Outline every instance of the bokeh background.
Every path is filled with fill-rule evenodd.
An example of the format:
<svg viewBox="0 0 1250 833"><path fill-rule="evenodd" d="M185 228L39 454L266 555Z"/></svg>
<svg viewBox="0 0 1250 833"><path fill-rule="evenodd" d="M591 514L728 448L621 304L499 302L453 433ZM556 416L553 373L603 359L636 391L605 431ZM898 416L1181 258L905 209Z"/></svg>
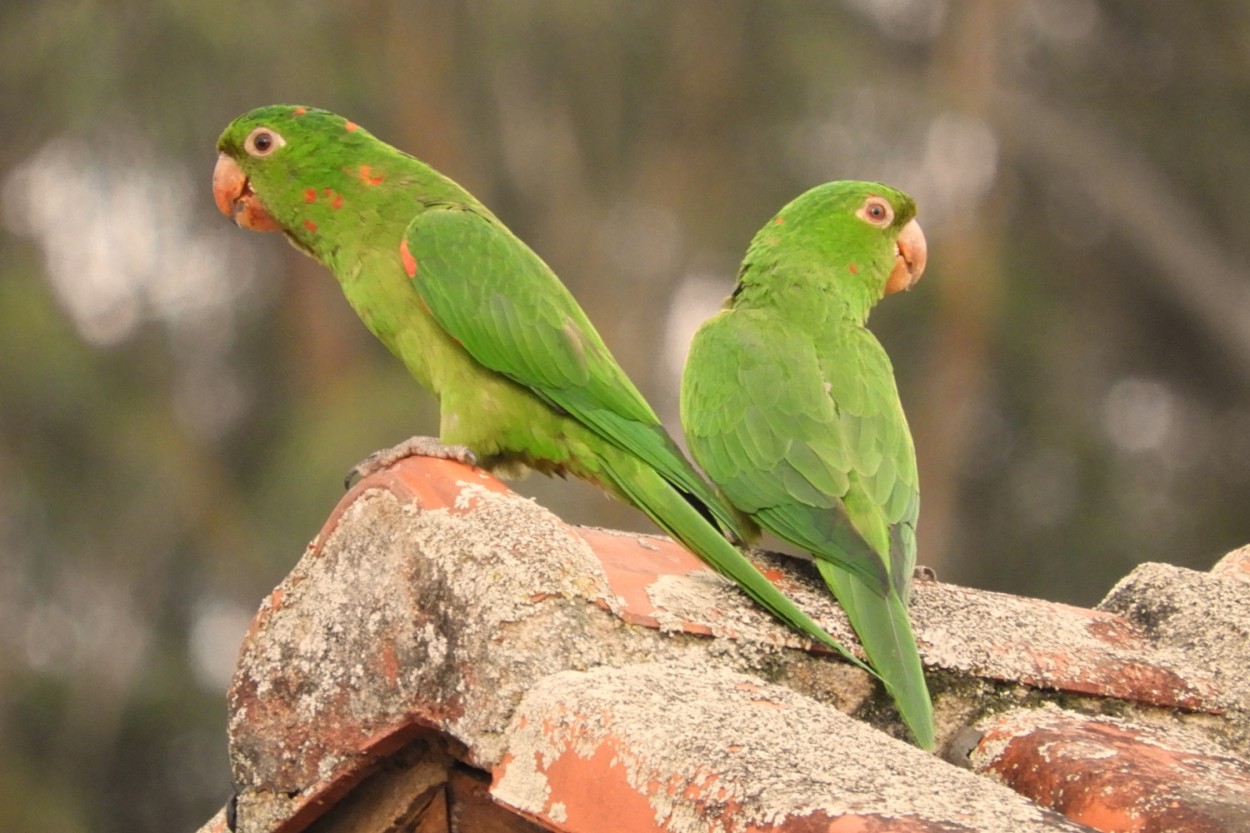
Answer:
<svg viewBox="0 0 1250 833"><path fill-rule="evenodd" d="M1242 0L615 0L528 0L231 2L110 0L11 0L0 5L0 831L162 831L195 829L227 798L224 690L247 621L341 496L343 472L366 452L436 426L435 406L352 317L329 274L273 236L240 232L215 213L209 186L216 136L232 117L261 103L308 103L335 109L463 182L538 250L566 281L629 373L675 431L678 375L689 335L727 293L748 238L784 201L833 178L883 179L916 195L930 244L930 270L916 291L881 305L871 322L892 355L919 450L922 484L921 559L949 581L1089 605L1139 561L1161 560L1202 569L1250 537L1250 241L1250 6ZM517 486L570 520L646 530L646 519L578 484L531 478Z"/></svg>

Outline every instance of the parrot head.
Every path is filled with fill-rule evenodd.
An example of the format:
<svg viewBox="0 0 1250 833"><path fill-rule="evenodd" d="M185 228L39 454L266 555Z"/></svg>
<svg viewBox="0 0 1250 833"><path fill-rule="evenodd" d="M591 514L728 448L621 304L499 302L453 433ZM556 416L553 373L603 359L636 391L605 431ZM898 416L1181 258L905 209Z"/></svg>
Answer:
<svg viewBox="0 0 1250 833"><path fill-rule="evenodd" d="M216 143L219 154L213 176L214 199L220 211L238 225L258 232L281 231L300 249L314 255L344 233L347 226L378 215L376 200L367 198L385 178L377 161L387 157L381 150L387 147L358 125L331 112L303 106L276 105L259 108L234 119ZM355 210L340 211L346 205Z"/></svg>
<svg viewBox="0 0 1250 833"><path fill-rule="evenodd" d="M879 183L854 181L836 181L812 188L781 209L757 236L754 247L793 250L792 241L800 240L825 262L836 267L876 298L911 289L920 278L926 265L927 249L924 234L915 217L917 209L912 198L901 191Z"/></svg>

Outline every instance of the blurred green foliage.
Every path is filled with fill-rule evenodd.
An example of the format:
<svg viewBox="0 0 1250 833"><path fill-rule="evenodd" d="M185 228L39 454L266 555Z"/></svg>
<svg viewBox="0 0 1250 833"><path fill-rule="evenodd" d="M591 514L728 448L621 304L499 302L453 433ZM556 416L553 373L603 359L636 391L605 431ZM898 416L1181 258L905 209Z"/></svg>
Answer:
<svg viewBox="0 0 1250 833"><path fill-rule="evenodd" d="M216 135L233 116L260 103L299 102L336 109L463 182L554 265L674 432L677 377L689 333L726 293L749 235L783 203L820 180L881 178L916 195L930 243L930 270L916 292L883 305L872 321L895 361L921 459L921 558L946 580L1090 605L1137 562L1156 559L1201 568L1250 537L1250 294L1245 219L1250 212L1250 6L1236 0L1173 3L1118 0L773 0L494 0L148 4L129 0L18 0L0 5L0 211L0 824L0 831L160 831L195 828L228 797L224 688L249 615L294 562L340 495L343 472L369 450L436 427L435 405L357 324L328 275L275 238L236 231L215 214L209 187ZM644 518L580 485L532 478L517 486L570 520L647 530Z"/></svg>

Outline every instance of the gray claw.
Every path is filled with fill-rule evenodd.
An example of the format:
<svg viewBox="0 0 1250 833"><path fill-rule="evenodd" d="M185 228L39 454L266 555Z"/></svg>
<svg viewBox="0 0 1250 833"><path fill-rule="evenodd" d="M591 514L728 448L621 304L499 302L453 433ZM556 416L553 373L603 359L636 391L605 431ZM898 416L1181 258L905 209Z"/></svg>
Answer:
<svg viewBox="0 0 1250 833"><path fill-rule="evenodd" d="M928 582L937 581L936 571L931 567L923 565L917 565L913 571L913 578L918 581Z"/></svg>

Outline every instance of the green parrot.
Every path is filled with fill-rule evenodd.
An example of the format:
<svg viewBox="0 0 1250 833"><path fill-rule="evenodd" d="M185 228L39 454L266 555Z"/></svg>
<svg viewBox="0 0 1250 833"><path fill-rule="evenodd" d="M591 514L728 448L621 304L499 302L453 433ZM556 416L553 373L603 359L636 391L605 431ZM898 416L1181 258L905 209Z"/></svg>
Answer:
<svg viewBox="0 0 1250 833"><path fill-rule="evenodd" d="M581 308L546 264L467 191L422 162L380 141L355 123L327 111L295 106L268 106L248 112L229 125L220 137L212 187L218 208L241 227L276 232L332 270L350 304L368 328L440 402L439 438L418 437L370 457L357 467L363 475L411 454L450 457L507 474L527 469L585 479L633 505L783 622L863 666L771 582L727 539L722 529L741 537L743 520L691 466L608 350Z"/></svg>
<svg viewBox="0 0 1250 833"><path fill-rule="evenodd" d="M865 325L872 306L885 295L912 287L923 271L927 249L911 197L875 182L833 182L811 189L782 208L752 239L726 307L700 327L693 340L681 382L681 418L692 455L725 496L763 529L813 555L819 571L846 612L872 666L889 691L920 747L935 745L932 708L907 610L915 559L915 528L920 501L914 448L886 352Z"/></svg>

